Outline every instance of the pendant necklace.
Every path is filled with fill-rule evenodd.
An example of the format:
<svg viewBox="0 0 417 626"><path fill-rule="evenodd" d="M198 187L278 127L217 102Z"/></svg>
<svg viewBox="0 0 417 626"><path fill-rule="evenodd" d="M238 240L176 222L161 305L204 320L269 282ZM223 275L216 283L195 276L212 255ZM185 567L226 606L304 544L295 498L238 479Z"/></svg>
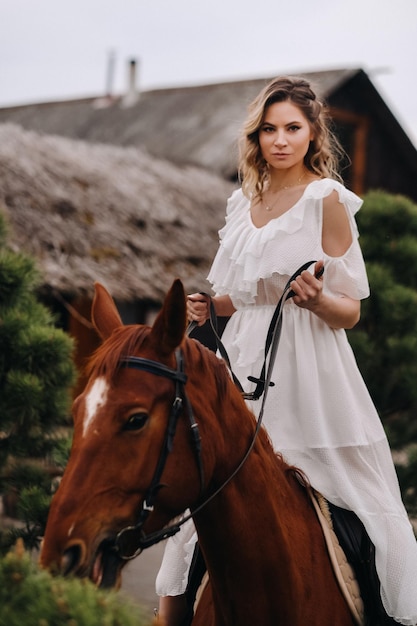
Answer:
<svg viewBox="0 0 417 626"><path fill-rule="evenodd" d="M278 188L276 191L277 192L291 188L300 185L305 176L306 173L304 172L295 183L288 185L283 186ZM264 201L262 197L261 202L263 207L264 205L265 210L268 212L272 211L278 203L279 201L279 197L271 204L264 204Z"/></svg>

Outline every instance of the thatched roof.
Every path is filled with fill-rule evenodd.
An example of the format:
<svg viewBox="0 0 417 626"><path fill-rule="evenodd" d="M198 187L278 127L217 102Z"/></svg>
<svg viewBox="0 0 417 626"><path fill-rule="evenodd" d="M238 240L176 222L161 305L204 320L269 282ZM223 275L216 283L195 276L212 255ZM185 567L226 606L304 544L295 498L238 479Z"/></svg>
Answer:
<svg viewBox="0 0 417 626"><path fill-rule="evenodd" d="M166 292L173 278L180 277L190 291L206 287L205 278L218 243L217 232L224 222L225 203L234 186L215 175L191 166L178 167L166 161L156 159L137 149L87 143L60 137L41 135L10 124L2 124L0 128L0 209L5 212L11 225L11 242L14 248L34 256L44 277L44 287L68 296L92 293L94 280L102 281L118 300L149 299L158 302Z"/></svg>

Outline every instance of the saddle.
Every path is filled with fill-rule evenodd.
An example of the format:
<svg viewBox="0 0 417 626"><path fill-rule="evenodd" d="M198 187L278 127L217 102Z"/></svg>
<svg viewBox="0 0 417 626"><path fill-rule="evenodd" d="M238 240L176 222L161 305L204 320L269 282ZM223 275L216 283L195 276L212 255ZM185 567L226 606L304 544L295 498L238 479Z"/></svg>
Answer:
<svg viewBox="0 0 417 626"><path fill-rule="evenodd" d="M338 539L339 543L355 573L359 586L364 606L365 626L398 626L397 622L392 618L388 616L382 603L380 592L380 584L375 565L375 548L361 521L353 512L336 506L327 501L327 505L330 512L333 529Z"/></svg>
<svg viewBox="0 0 417 626"><path fill-rule="evenodd" d="M360 519L351 511L336 506L327 501L319 494L311 492L312 501L321 524L337 579L355 620L359 626L398 626L397 622L392 618L388 616L383 606L380 594L380 584L375 565L375 549ZM193 618L196 599L199 592L199 588L206 573L206 566L198 544L196 545L190 570L186 594L188 607L188 612L181 626L190 626ZM335 553L335 548L330 537L333 533L348 564L353 571L353 575L348 571L343 571L343 565Z"/></svg>

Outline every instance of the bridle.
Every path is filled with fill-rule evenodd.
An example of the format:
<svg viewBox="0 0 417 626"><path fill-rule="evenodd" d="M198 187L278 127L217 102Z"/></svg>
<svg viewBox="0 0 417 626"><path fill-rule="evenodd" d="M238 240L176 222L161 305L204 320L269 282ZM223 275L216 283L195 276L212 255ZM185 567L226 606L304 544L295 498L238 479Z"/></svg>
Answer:
<svg viewBox="0 0 417 626"><path fill-rule="evenodd" d="M268 388L273 385L271 378L280 336L282 323L282 311L286 300L295 294L290 289L290 284L299 274L310 266L314 260L303 265L288 281L277 305L268 330L265 348L265 358L259 378L249 378L257 385L255 391L250 394L244 393L240 384L231 370L227 354L217 341L220 352L229 367L233 380L246 400L256 400L263 396L256 426L252 440L243 458L233 472L217 489L192 511L178 521L150 534L144 534L143 527L154 508L155 499L162 486L160 480L173 444L179 417L184 410L189 419L194 449L200 477L200 500L204 492L205 483L203 463L201 453L201 440L198 425L194 417L191 404L185 390L187 379L184 369L184 358L181 349L175 350L176 369L172 369L157 361L135 356L127 356L121 359L121 366L146 372L172 380L175 384L175 396L171 406L163 444L152 480L143 500L137 523L121 529L116 536L114 548L122 560L132 560L145 549L176 534L184 524L216 497L236 475L244 464L253 448L262 423ZM188 335L193 330L189 326Z"/></svg>
<svg viewBox="0 0 417 626"><path fill-rule="evenodd" d="M171 406L164 441L153 477L144 497L137 524L122 529L117 535L115 541L115 548L122 560L129 560L135 558L142 550L155 544L177 533L186 519L181 520L178 524L174 524L148 535L143 532L142 528L154 508L154 503L161 486L160 480L173 444L179 417L184 409L189 419L200 479L200 497L204 490L204 471L201 453L201 442L198 425L194 418L192 408L185 390L187 376L184 371L184 362L182 350L178 349L175 353L176 361L176 369L172 369L159 362L135 356L124 357L121 361L121 366L135 369L173 380L175 384L175 396ZM132 545L132 538L137 545L132 553L128 552L128 548Z"/></svg>

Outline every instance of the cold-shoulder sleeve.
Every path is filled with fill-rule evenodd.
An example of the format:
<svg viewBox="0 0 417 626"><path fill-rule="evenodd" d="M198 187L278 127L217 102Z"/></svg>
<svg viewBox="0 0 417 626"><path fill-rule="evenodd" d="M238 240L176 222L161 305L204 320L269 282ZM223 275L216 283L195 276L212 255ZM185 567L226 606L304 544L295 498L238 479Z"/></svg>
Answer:
<svg viewBox="0 0 417 626"><path fill-rule="evenodd" d="M336 189L339 196L339 201L345 206L351 227L352 239L351 245L344 255L337 257L331 257L323 252L323 257L325 261L326 280L324 284L326 291L339 296L345 296L358 300L367 298L370 292L365 263L359 243L359 234L355 218L356 213L360 210L363 202L357 195L347 189L341 184L330 179L325 179L320 182L322 198L326 197ZM313 186L312 194L316 193Z"/></svg>

